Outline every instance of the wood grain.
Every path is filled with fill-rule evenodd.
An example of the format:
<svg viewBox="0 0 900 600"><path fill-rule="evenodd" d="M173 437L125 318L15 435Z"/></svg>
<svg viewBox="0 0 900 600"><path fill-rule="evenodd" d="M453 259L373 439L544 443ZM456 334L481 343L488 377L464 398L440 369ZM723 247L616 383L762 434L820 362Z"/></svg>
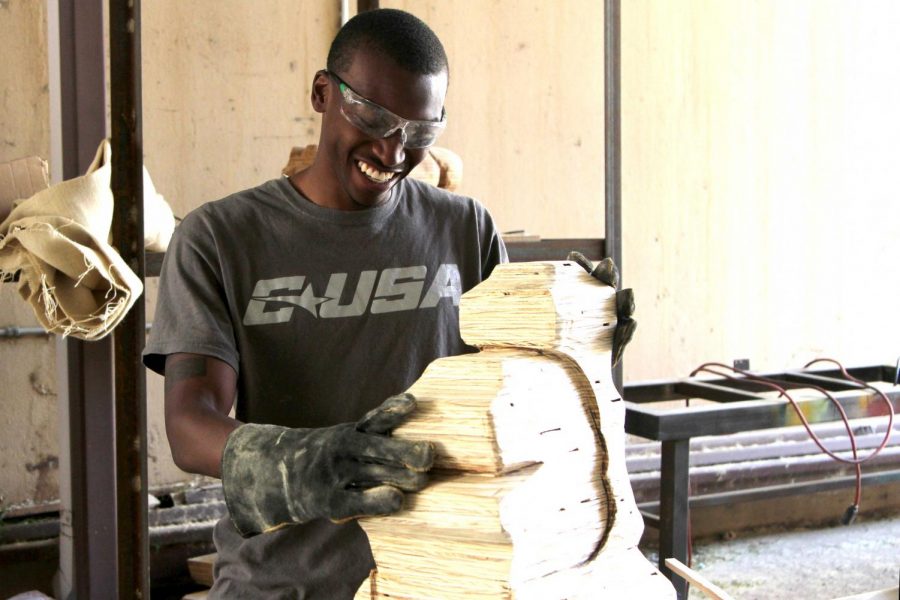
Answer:
<svg viewBox="0 0 900 600"><path fill-rule="evenodd" d="M356 598L596 598L597 589L638 591L641 598L674 598L672 587L636 549L642 530L624 462L624 407L611 383L610 346L615 323L615 291L591 278L579 266L564 261L499 265L490 278L463 296L460 306L461 332L466 342L481 348L477 353L440 359L432 363L409 391L419 399L419 410L393 434L398 438L429 440L436 446L436 462L430 485L420 493L408 495L405 509L392 516L359 521L368 534L377 567Z"/></svg>

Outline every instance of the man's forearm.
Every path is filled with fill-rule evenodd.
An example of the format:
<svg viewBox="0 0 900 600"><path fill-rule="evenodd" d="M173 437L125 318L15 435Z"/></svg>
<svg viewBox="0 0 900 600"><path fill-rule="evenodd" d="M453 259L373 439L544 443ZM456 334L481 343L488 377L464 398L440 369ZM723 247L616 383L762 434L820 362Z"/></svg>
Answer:
<svg viewBox="0 0 900 600"><path fill-rule="evenodd" d="M221 459L227 436L242 423L228 416L235 398L236 372L224 362L211 357L192 354L176 354L167 356L165 374L165 418L167 435L175 464L181 469L193 473L216 477L221 477Z"/></svg>
<svg viewBox="0 0 900 600"><path fill-rule="evenodd" d="M202 402L194 402L181 407L171 415L167 410L166 425L167 434L176 466L187 472L221 478L221 457L228 435L242 423L211 408Z"/></svg>

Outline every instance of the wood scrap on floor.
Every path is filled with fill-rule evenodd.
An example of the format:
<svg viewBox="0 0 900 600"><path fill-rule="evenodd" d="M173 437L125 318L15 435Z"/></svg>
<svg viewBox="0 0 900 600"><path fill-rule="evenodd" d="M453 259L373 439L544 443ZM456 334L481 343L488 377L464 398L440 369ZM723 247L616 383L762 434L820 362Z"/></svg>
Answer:
<svg viewBox="0 0 900 600"><path fill-rule="evenodd" d="M188 559L188 569L192 580L199 584L211 587L213 584L213 569L217 554L213 553Z"/></svg>
<svg viewBox="0 0 900 600"><path fill-rule="evenodd" d="M895 587L857 594L849 596L844 596L834 600L897 600L900 596L900 587L895 586Z"/></svg>
<svg viewBox="0 0 900 600"><path fill-rule="evenodd" d="M696 588L700 590L709 598L716 600L733 600L733 597L726 592L721 588L703 576L698 572L692 569L675 558L667 558L665 561L666 566L674 573L680 576Z"/></svg>
<svg viewBox="0 0 900 600"><path fill-rule="evenodd" d="M419 408L409 421L393 433L397 437L429 440L435 444L437 457L431 484L421 493L408 495L406 508L396 515L359 521L369 537L377 567L355 598L579 598L616 597L675 598L672 586L636 549L643 527L631 492L624 456L624 407L611 381L610 350L615 323L615 290L595 281L573 262L510 263L498 266L490 278L463 296L460 307L460 326L464 341L481 349L476 353L434 361L410 390L419 400Z"/></svg>

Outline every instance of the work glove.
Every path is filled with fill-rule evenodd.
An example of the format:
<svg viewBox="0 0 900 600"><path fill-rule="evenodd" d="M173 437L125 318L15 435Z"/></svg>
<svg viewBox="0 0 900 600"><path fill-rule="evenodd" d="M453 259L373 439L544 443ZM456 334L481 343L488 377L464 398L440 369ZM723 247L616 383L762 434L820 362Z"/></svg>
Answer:
<svg viewBox="0 0 900 600"><path fill-rule="evenodd" d="M619 272L613 260L608 257L599 262L596 266L580 252L573 251L568 254L568 259L580 265L594 278L616 289L616 304L617 326L614 333L612 351L612 366L617 365L623 354L625 346L629 343L633 336L637 323L632 317L635 307L632 289L619 290Z"/></svg>
<svg viewBox="0 0 900 600"><path fill-rule="evenodd" d="M222 459L222 483L227 506L236 529L245 537L286 525L324 518L340 523L357 517L389 514L401 509L404 491L416 491L424 488L433 460L433 448L429 442L401 440L390 437L390 432L415 410L416 400L410 393L389 397L380 407L370 411L356 423L347 423L325 428L297 429L271 425L245 424L234 430L227 439Z"/></svg>

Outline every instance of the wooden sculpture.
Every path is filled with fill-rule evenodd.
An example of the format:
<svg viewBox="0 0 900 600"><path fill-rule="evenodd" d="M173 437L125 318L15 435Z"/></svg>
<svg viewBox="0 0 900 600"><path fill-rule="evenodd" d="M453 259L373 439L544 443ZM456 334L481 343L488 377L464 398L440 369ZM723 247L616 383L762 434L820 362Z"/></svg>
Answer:
<svg viewBox="0 0 900 600"><path fill-rule="evenodd" d="M615 291L593 279L575 262L500 264L490 278L463 296L460 306L461 337L480 352L434 361L410 390L420 402L414 417L393 434L398 437L429 440L436 445L436 462L428 488L409 497L406 509L392 516L360 520L368 535L377 566L355 598L495 598L538 599L675 598L673 587L636 549L643 527L630 487L624 456L624 407L611 380L610 352L615 324Z"/></svg>

